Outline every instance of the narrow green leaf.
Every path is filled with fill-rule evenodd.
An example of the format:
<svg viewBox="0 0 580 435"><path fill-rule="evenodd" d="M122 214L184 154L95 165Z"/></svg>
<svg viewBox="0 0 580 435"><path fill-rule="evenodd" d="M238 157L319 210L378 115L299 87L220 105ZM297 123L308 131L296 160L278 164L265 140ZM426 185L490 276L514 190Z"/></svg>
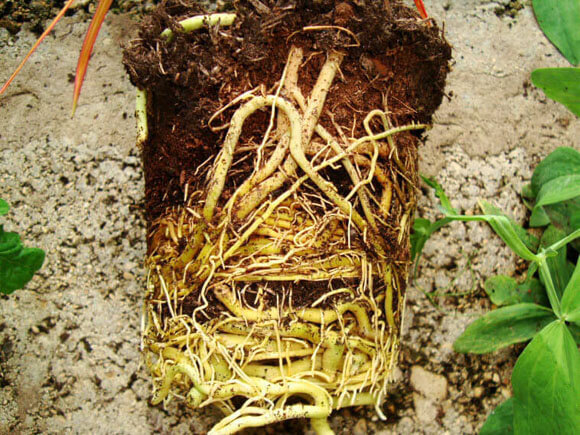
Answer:
<svg viewBox="0 0 580 435"><path fill-rule="evenodd" d="M548 97L564 105L577 116L580 116L580 69L576 68L543 68L534 70L531 75L532 81L535 86L543 90Z"/></svg>
<svg viewBox="0 0 580 435"><path fill-rule="evenodd" d="M421 176L425 183L435 189L436 196L440 199L441 205L441 209L446 216L446 218L434 223L434 225L438 225L437 229L451 221L482 221L487 222L509 247L519 256L528 261L537 261L538 259L522 240L512 226L509 220L504 215L489 215L467 216L458 215L456 210L452 207L450 202L441 186L433 179Z"/></svg>
<svg viewBox="0 0 580 435"><path fill-rule="evenodd" d="M562 314L568 322L569 321L574 322L580 325L580 258L577 263L573 274L569 281L562 298L561 305Z"/></svg>
<svg viewBox="0 0 580 435"><path fill-rule="evenodd" d="M524 243L529 250L536 253L539 243L539 239L532 235L527 232L524 228L519 225L512 219L504 213L497 207L486 201L483 200L479 201L479 205L485 215L503 216L508 220L512 227L515 232L518 236Z"/></svg>
<svg viewBox="0 0 580 435"><path fill-rule="evenodd" d="M512 251L527 261L537 261L538 257L534 253L529 250L525 244L519 237L512 227L508 219L503 216L485 215L468 216L456 215L447 215L446 217L451 220L463 221L467 222L472 221L480 221L487 222L492 228L512 250Z"/></svg>
<svg viewBox="0 0 580 435"><path fill-rule="evenodd" d="M480 431L479 435L508 435L513 434L514 402L513 398L509 398L494 409L487 419Z"/></svg>
<svg viewBox="0 0 580 435"><path fill-rule="evenodd" d="M580 434L580 353L571 334L563 322L557 321L551 323L536 336L520 356L513 370L512 383L514 394L514 425L515 433L524 434Z"/></svg>
<svg viewBox="0 0 580 435"><path fill-rule="evenodd" d="M0 200L0 216L6 215L8 212L10 208L8 203L5 200L1 199Z"/></svg>
<svg viewBox="0 0 580 435"><path fill-rule="evenodd" d="M460 337L454 343L454 350L463 353L475 353L479 354L492 352L515 343L527 341L536 335L539 331L556 318L553 312L548 308L534 304L524 303L500 308L486 314L470 324Z"/></svg>
<svg viewBox="0 0 580 435"><path fill-rule="evenodd" d="M435 194L439 199L441 203L441 207L442 211L446 214L450 214L454 215L458 212L453 208L449 199L445 193L441 185L433 178L429 178L421 175L422 180L430 187L435 190Z"/></svg>
<svg viewBox="0 0 580 435"><path fill-rule="evenodd" d="M578 25L580 22L580 2L577 0L533 0L533 6L535 15L542 30L551 42L558 48L571 64L576 65L580 62L580 29Z"/></svg>
<svg viewBox="0 0 580 435"><path fill-rule="evenodd" d="M534 303L539 305L548 306L549 304L545 289L538 279L531 278L520 284L514 278L502 275L498 275L489 278L485 281L484 288L490 299L496 306L506 306L524 302L529 303Z"/></svg>
<svg viewBox="0 0 580 435"><path fill-rule="evenodd" d="M567 250L565 246L557 250L557 255L547 258L546 260L558 299L561 299L564 291L572 274L573 270L572 265L568 262L566 254ZM544 232L540 241L540 249L551 248L556 243L565 238L566 234L561 230L550 224ZM543 284L547 284L542 280Z"/></svg>
<svg viewBox="0 0 580 435"><path fill-rule="evenodd" d="M558 147L539 163L533 172L530 189L531 189L532 198L536 197L543 185L553 179L566 175L580 174L580 152L570 147Z"/></svg>
<svg viewBox="0 0 580 435"><path fill-rule="evenodd" d="M490 216L484 215L480 217L491 225L494 230L511 249L518 255L528 261L534 261L536 257L526 246L518 236L511 226L508 220L501 216Z"/></svg>

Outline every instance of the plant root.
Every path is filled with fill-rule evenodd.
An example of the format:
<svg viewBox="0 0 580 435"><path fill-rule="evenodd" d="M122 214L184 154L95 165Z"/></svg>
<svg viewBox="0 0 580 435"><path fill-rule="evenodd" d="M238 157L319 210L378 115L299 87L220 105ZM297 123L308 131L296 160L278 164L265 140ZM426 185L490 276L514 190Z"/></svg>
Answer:
<svg viewBox="0 0 580 435"><path fill-rule="evenodd" d="M392 260L393 244L407 243L411 214L394 220L393 202L397 201L410 211L415 206L414 181L399 175L406 167L397 154L396 134L425 129L426 125L391 126L387 111L376 109L365 117L365 137L347 138L338 126L321 125L326 102L344 55L339 51L329 52L309 97L304 97L298 85L303 56L302 49L293 46L276 91L261 95L252 91L225 105L229 110L235 106L221 151L208 172L206 187L188 193L182 206L169 208L151 227L151 249L147 260L148 276L143 337L147 364L156 379L153 403L161 403L181 395L191 407L218 406L226 415L209 433L224 434L294 418L309 418L317 434L332 434L327 418L333 410L349 406L374 405L379 414L398 353L408 262ZM271 121L261 141L251 141L242 133L249 117L269 109ZM254 159L254 168L232 187L232 176L240 178L235 160L241 148ZM146 140L146 94L141 92L138 99L139 141ZM314 288L325 287L312 301L298 300L297 286ZM383 236L395 221L400 223L398 241ZM339 186L331 175L338 171L344 175ZM199 26L205 20L198 17L189 24Z"/></svg>

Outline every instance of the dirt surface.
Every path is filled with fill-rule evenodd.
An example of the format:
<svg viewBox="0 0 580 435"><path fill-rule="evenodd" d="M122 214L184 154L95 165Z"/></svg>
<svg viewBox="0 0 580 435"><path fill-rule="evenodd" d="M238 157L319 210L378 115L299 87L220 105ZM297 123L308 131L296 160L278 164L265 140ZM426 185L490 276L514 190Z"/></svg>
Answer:
<svg viewBox="0 0 580 435"><path fill-rule="evenodd" d="M172 433L202 433L218 418L214 411L193 412L172 403L166 409L149 407L150 379L140 366L139 345L140 312L145 281L141 267L145 252L145 226L142 213L144 185L139 156L135 147L134 92L123 70L119 42L128 40L132 24L126 16L109 16L100 36L75 118L70 120L71 78L87 24L77 16L66 18L44 44L0 102L0 196L13 205L6 227L21 232L27 243L48 250L47 263L26 289L0 299L0 433ZM522 221L526 215L517 193L531 176L533 166L558 145L579 147L580 121L529 83L529 73L537 67L566 66L566 62L541 34L528 4L521 10L498 16L497 7L510 7L510 1L436 0L426 2L429 13L445 23L447 37L454 47L455 64L445 92L450 96L435 115L435 124L422 151L422 171L437 176L460 212L475 213L477 199L488 199ZM390 420L381 423L371 411L352 409L338 413L330 421L337 433L475 433L493 408L511 394L508 380L519 349L513 348L486 356L464 356L453 353L452 342L475 316L490 307L480 287L484 278L494 273L515 274L517 261L485 225L456 223L442 230L427 245L419 280L408 292L402 363L385 408ZM27 26L15 36L0 28L0 81L4 80L36 39ZM437 309L419 291L469 292L465 295L435 298L441 309ZM435 216L430 195L420 201L420 215ZM287 434L308 431L300 422L287 426Z"/></svg>

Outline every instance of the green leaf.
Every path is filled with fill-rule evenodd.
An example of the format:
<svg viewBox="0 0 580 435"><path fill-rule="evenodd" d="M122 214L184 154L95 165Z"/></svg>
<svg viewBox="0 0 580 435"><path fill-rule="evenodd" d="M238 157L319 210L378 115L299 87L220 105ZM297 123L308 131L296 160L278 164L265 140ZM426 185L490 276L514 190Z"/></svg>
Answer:
<svg viewBox="0 0 580 435"><path fill-rule="evenodd" d="M451 221L486 221L502 239L517 255L528 261L535 261L539 258L526 246L526 243L522 240L508 219L502 215L489 215L467 216L458 215L456 210L452 207L450 202L442 188L434 179L430 179L423 176L422 177L426 184L435 189L436 196L440 199L441 203L440 209L445 213L446 218L436 222L432 225L438 225L437 229Z"/></svg>
<svg viewBox="0 0 580 435"><path fill-rule="evenodd" d="M546 211L543 207L534 207L531 214L530 219L530 227L540 227L544 226L549 225L551 221L549 216Z"/></svg>
<svg viewBox="0 0 580 435"><path fill-rule="evenodd" d="M453 221L453 219L446 218L437 220L433 222L423 218L416 218L413 225L413 230L410 237L411 245L411 258L415 263L415 269L417 268L419 259L425 244L432 234L440 229L440 228ZM422 175L420 176L426 184L435 190L435 194L444 205L443 210L444 214L450 212L457 213L452 207L443 189L435 179L426 177Z"/></svg>
<svg viewBox="0 0 580 435"><path fill-rule="evenodd" d="M536 335L539 331L556 318L553 312L548 308L534 304L525 303L500 308L486 314L470 324L460 337L454 343L454 350L463 353L489 353L512 344L527 341Z"/></svg>
<svg viewBox="0 0 580 435"><path fill-rule="evenodd" d="M7 214L10 208L8 203L5 200L1 199L0 200L0 216Z"/></svg>
<svg viewBox="0 0 580 435"><path fill-rule="evenodd" d="M537 196L531 219L533 226L542 226L549 223L550 218L547 212L540 213L539 210L543 210L543 206L559 203L575 199L580 199L580 174L573 174L571 175L564 175L553 179L543 184ZM573 210L568 211L573 213Z"/></svg>
<svg viewBox="0 0 580 435"><path fill-rule="evenodd" d="M580 69L576 68L543 68L534 70L531 75L532 82L537 87L543 90L546 96L564 105L577 116L580 116Z"/></svg>
<svg viewBox="0 0 580 435"><path fill-rule="evenodd" d="M580 353L569 330L563 322L557 321L551 323L536 336L520 356L513 370L512 381L514 396L514 424L515 434L580 434Z"/></svg>
<svg viewBox="0 0 580 435"><path fill-rule="evenodd" d="M17 233L11 232L5 232L2 225L0 225L0 258L4 256L9 256L19 252L22 248L20 237Z"/></svg>
<svg viewBox="0 0 580 435"><path fill-rule="evenodd" d="M18 253L9 257L0 257L0 293L9 294L16 290L24 287L32 278L34 273L40 269L45 259L45 254L43 250L36 248L22 248Z"/></svg>
<svg viewBox="0 0 580 435"><path fill-rule="evenodd" d="M568 283L561 301L561 308L562 314L568 322L569 321L574 322L580 325L580 258L577 262L574 272Z"/></svg>
<svg viewBox="0 0 580 435"><path fill-rule="evenodd" d="M503 216L508 220L512 227L515 232L518 236L524 243L529 250L536 253L539 243L539 239L534 236L528 233L524 228L519 225L512 219L504 213L497 207L486 201L483 200L479 201L479 205L485 215Z"/></svg>
<svg viewBox="0 0 580 435"><path fill-rule="evenodd" d="M558 299L561 299L564 291L572 274L573 270L572 264L568 262L566 254L567 250L565 246L557 250L557 254L546 259L546 260ZM566 237L565 232L551 225L544 231L540 241L540 248L548 248ZM545 282L542 278L542 283L546 286Z"/></svg>
<svg viewBox="0 0 580 435"><path fill-rule="evenodd" d="M493 229L512 250L515 253L519 256L528 261L535 261L537 257L529 250L513 229L507 218L500 216L481 215L483 216L472 216L470 220L482 220L488 223Z"/></svg>
<svg viewBox="0 0 580 435"><path fill-rule="evenodd" d="M501 404L496 407L488 417L480 431L479 435L508 435L513 434L514 402L513 398L509 398Z"/></svg>
<svg viewBox="0 0 580 435"><path fill-rule="evenodd" d="M566 175L580 174L580 152L570 147L559 147L551 153L539 163L533 173L531 183L531 191L534 199L537 196L543 185L553 179Z"/></svg>
<svg viewBox="0 0 580 435"><path fill-rule="evenodd" d="M545 289L538 279L531 278L520 284L514 278L502 275L498 275L487 279L484 284L484 288L490 299L495 305L500 306L512 305L523 302L530 303L534 303L539 305L548 306L549 304Z"/></svg>
<svg viewBox="0 0 580 435"><path fill-rule="evenodd" d="M416 218L413 225L413 230L410 236L411 242L411 258L413 262L417 256L421 254L425 244L431 234L430 230L431 228L431 223L428 219L420 218Z"/></svg>
<svg viewBox="0 0 580 435"><path fill-rule="evenodd" d="M522 190L521 194L523 198L529 199L533 199L535 198L535 194L533 192L531 183L526 185L522 188Z"/></svg>
<svg viewBox="0 0 580 435"><path fill-rule="evenodd" d="M432 222L427 219L417 218L413 226L413 231L411 235L411 259L414 261L420 257L425 244L432 234L440 229L440 228L453 221L453 219L445 218Z"/></svg>
<svg viewBox="0 0 580 435"><path fill-rule="evenodd" d="M573 323L568 323L567 325L569 330L573 337L577 345L580 346L580 325Z"/></svg>
<svg viewBox="0 0 580 435"><path fill-rule="evenodd" d="M572 233L568 234L564 237L553 244L547 248L546 249L550 251L557 251L563 247L571 243L577 239L580 239L580 226L579 228L573 231Z"/></svg>
<svg viewBox="0 0 580 435"><path fill-rule="evenodd" d="M422 180L430 187L435 190L435 194L439 199L441 203L441 210L446 214L450 214L454 215L458 213L452 206L450 201L444 191L441 185L433 178L429 178L421 175Z"/></svg>
<svg viewBox="0 0 580 435"><path fill-rule="evenodd" d="M535 15L542 30L549 40L558 48L571 64L576 65L580 62L580 29L578 25L580 22L580 2L577 0L533 0L533 6Z"/></svg>
<svg viewBox="0 0 580 435"><path fill-rule="evenodd" d="M580 228L580 196L573 199L559 203L548 205L534 210L534 212L540 210L546 217L549 222L546 222L545 226L550 222L558 228L563 230L567 234L572 233L575 229ZM571 244L578 251L580 251L580 241L576 241ZM530 221L530 226L535 226L532 221L534 220L534 214L533 212Z"/></svg>
<svg viewBox="0 0 580 435"><path fill-rule="evenodd" d="M22 288L32 277L37 270L42 266L46 254L41 249L33 248L24 248L17 233L4 231L0 224L0 293L9 294L18 289Z"/></svg>
<svg viewBox="0 0 580 435"><path fill-rule="evenodd" d="M536 207L552 204L575 198L580 196L580 174L575 174L571 175L565 175L551 180L543 185L537 197Z"/></svg>

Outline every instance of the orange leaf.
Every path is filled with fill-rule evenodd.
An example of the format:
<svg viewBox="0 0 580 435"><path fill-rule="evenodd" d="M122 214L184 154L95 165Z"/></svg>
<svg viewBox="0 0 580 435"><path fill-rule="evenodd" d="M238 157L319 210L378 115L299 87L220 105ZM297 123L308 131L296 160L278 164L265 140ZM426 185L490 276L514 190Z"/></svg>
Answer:
<svg viewBox="0 0 580 435"><path fill-rule="evenodd" d="M5 92L5 91L17 75L40 44L51 31L64 15L70 7L75 0L68 0L61 10L55 18L47 28L37 40L24 59L9 78L4 85L0 89L0 95Z"/></svg>
<svg viewBox="0 0 580 435"><path fill-rule="evenodd" d="M415 0L415 4L419 12L422 19L427 19L428 17L424 4L422 0Z"/></svg>
<svg viewBox="0 0 580 435"><path fill-rule="evenodd" d="M82 86L86 73L87 68L93 48L102 24L111 5L113 0L99 0L97 7L84 40L80 55L78 60L75 81L73 96L73 104L72 115L74 115L76 109Z"/></svg>

